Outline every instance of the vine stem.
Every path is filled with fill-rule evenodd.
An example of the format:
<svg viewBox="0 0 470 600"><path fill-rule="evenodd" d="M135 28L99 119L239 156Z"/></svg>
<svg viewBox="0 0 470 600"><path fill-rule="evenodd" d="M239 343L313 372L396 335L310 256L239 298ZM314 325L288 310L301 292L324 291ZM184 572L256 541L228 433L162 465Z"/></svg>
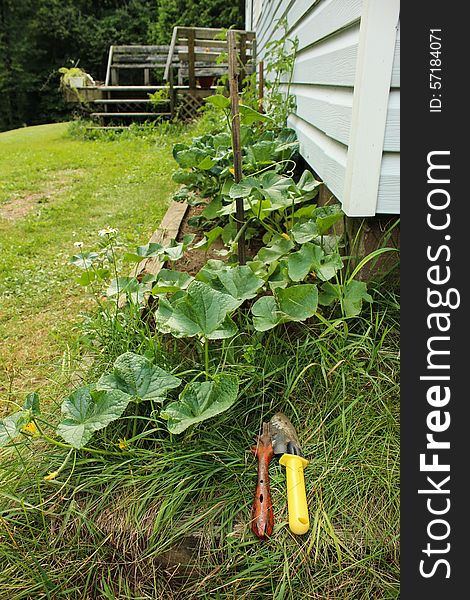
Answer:
<svg viewBox="0 0 470 600"><path fill-rule="evenodd" d="M51 444L64 449L74 450L75 448L69 444L66 444L52 438L41 432L44 440ZM106 456L122 456L123 453L120 453L102 450L94 449L87 447L81 447L80 450Z"/></svg>

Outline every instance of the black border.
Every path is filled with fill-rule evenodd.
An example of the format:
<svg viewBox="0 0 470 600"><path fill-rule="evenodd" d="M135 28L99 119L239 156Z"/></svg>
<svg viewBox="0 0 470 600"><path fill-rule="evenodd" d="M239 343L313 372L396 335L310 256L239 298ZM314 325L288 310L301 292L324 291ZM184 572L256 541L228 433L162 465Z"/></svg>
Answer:
<svg viewBox="0 0 470 600"><path fill-rule="evenodd" d="M468 66L470 32L461 4L430 0L425 3L406 3L401 8L401 215L402 286L401 307L402 318L401 347L402 378L401 383L401 427L402 441L401 464L402 481L401 494L401 599L427 598L426 600L469 597L467 576L470 572L466 550L469 527L466 518L468 499L467 480L470 439L469 401L465 376L470 373L466 347L470 334L469 320L466 315L466 281L470 274L468 216L470 172L468 141L470 104L466 91L470 70ZM442 564L433 576L426 579L419 574L419 562L426 557L422 551L428 541L426 529L432 517L426 509L426 495L418 495L418 490L426 486L426 474L419 472L419 455L426 451L426 416L431 409L426 400L426 391L429 384L418 379L426 373L427 343L430 333L425 319L431 310L427 304L427 270L430 265L426 255L428 245L437 246L443 242L443 232L432 231L426 224L428 209L427 154L436 150L450 150L450 186L446 186L451 194L449 240L451 255L449 262L440 261L441 265L449 265L452 273L449 285L460 290L461 302L459 309L451 310L450 347L451 399L447 408L451 417L450 427L441 438L450 440L451 448L440 453L442 463L445 455L450 463L450 492L451 508L445 517L452 528L449 537L450 549L446 555L434 555L448 559L450 566L450 578L444 578L447 570ZM429 101L435 91L429 88L430 64L429 29L442 28L442 113L429 113ZM436 472L435 479L442 479L445 474Z"/></svg>

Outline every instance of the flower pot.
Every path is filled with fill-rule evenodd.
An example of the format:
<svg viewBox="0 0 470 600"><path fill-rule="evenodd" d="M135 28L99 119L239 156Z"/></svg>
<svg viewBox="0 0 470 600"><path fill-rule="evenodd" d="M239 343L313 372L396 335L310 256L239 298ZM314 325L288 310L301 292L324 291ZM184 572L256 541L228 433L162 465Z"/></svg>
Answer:
<svg viewBox="0 0 470 600"><path fill-rule="evenodd" d="M72 76L68 79L68 83L70 87L75 88L80 88L85 87L86 83L85 82L85 77L83 76Z"/></svg>
<svg viewBox="0 0 470 600"><path fill-rule="evenodd" d="M207 89L211 88L212 85L214 85L214 76L199 76L198 79L197 77L199 86L203 89Z"/></svg>

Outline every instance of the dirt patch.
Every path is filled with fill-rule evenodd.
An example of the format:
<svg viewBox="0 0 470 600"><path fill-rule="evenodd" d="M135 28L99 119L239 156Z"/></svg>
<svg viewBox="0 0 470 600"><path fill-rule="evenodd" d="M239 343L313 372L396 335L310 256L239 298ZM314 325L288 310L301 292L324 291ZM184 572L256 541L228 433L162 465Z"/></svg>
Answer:
<svg viewBox="0 0 470 600"><path fill-rule="evenodd" d="M220 250L226 249L220 236L207 252L199 249L188 250L182 258L176 262L176 268L193 276L195 276L210 258L224 261L228 261L228 256L220 255ZM181 241L186 234L195 234L194 244L199 241L204 237L204 232L188 223L191 218L199 216L207 205L205 204L189 207L181 224L177 240ZM247 244L246 254L248 259L253 258L263 244L260 240L250 240Z"/></svg>
<svg viewBox="0 0 470 600"><path fill-rule="evenodd" d="M65 170L55 171L45 186L41 191L13 197L0 206L0 218L13 221L26 217L35 207L48 203L58 195L66 191L70 188L71 184L78 180L85 174L85 170L81 169L67 169Z"/></svg>

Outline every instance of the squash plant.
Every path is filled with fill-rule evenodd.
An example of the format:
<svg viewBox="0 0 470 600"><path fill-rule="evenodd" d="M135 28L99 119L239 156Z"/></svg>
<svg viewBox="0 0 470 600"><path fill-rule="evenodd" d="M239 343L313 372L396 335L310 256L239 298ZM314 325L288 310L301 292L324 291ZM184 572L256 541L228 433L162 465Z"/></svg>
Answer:
<svg viewBox="0 0 470 600"><path fill-rule="evenodd" d="M44 433L46 422L41 414L38 393L29 394L20 410L0 420L0 447L31 437L40 438L49 443L74 450L84 449L103 454L114 453L91 448L87 446L94 434L121 418L130 405L134 405L134 414L136 414L136 406L142 403L150 403L153 415L159 412L156 406L164 404L169 391L181 386L183 382L180 378L154 364L147 358L128 351L117 358L112 371L104 375L95 383L77 388L61 403L62 418L55 431L61 441ZM172 433L180 434L190 426L212 417L230 408L238 397L239 382L235 375L220 372L206 381L197 381L197 377L184 386L177 400L168 403L158 416L168 421L168 430ZM133 436L137 433L134 427Z"/></svg>

